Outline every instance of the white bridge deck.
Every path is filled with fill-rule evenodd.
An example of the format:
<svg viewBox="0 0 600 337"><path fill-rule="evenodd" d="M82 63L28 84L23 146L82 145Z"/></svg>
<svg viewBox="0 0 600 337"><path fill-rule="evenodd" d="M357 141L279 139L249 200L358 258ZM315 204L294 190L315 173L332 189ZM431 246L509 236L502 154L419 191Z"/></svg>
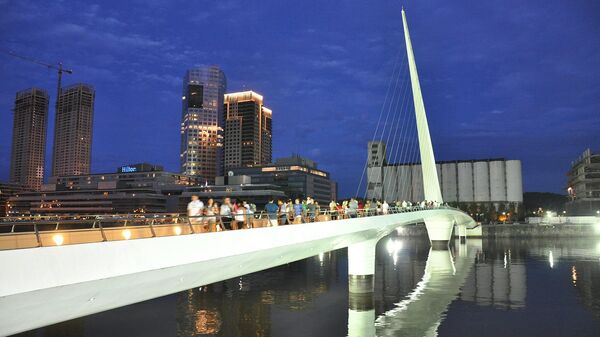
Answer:
<svg viewBox="0 0 600 337"><path fill-rule="evenodd" d="M265 228L140 239L9 250L0 251L0 264L3 270L0 285L0 312L11 314L0 315L0 335L12 334L162 296L288 263L369 240L378 240L400 226L423 221L429 218L445 218L458 224L472 224L472 219L461 211L449 208L440 208L385 215Z"/></svg>

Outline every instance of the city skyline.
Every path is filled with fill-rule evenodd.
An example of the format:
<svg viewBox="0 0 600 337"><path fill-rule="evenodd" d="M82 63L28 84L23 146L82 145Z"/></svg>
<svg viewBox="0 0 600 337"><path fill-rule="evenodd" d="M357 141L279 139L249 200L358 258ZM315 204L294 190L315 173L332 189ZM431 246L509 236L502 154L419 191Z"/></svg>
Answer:
<svg viewBox="0 0 600 337"><path fill-rule="evenodd" d="M210 33L200 40L208 43L207 48L189 48L193 37L174 38L183 26L175 25L159 35L148 22L154 20L158 27L167 27L177 12L171 5L159 4L174 12L160 20L141 10L139 22L116 15L106 6L75 6L67 8L55 3L48 11L66 20L51 20L40 10L41 4L30 4L30 16L49 21L51 30L28 36L14 28L32 18L8 13L2 31L14 34L3 47L30 55L32 42L42 42L56 36L78 39L74 44L88 46L96 42L110 48L95 55L83 50L70 54L68 39L36 56L45 60L61 59L76 72L64 84L84 81L94 85L99 93L94 122L93 173L129 162L145 161L161 163L171 170L177 169L178 130L182 71L198 64L220 64L230 79L229 91L255 90L268 96L270 105L278 114L274 129L273 156L278 157L295 152L316 160L339 182L341 195L349 195L354 190L366 157L363 146L371 138L375 122L371 120L381 106L394 55L399 54L402 31L398 3L386 2L379 8L362 8L360 4L319 5L319 13L296 7L284 9L282 5L256 6L251 9L264 18L276 12L299 11L290 29L278 18L265 27L250 26L250 33L271 35L258 46L243 44L244 50L228 48L229 40L221 44ZM598 119L593 116L599 105L593 99L600 90L598 81L588 69L598 69L598 37L591 34L598 25L597 19L585 14L595 11L594 4L565 5L557 2L540 9L531 4L504 4L502 8L521 13L504 19L498 14L474 18L470 9L456 4L411 4L409 9L415 42L437 158L444 160L475 158L508 157L522 160L525 190L564 192L565 176L571 161L585 148L598 149ZM55 88L55 73L3 56L3 76L10 80L0 86L0 109L8 112L15 92L27 87L38 86L48 89ZM223 28L219 14L237 5L233 2L226 2L199 12L196 23L214 33ZM0 180L7 180L12 116L6 113L1 116ZM368 16L371 27L343 21L343 16L358 11ZM117 84L125 75L136 83L126 90ZM318 105L293 104L298 94ZM69 16L72 11L81 11L86 19L79 21ZM334 123L339 126L326 133L321 126ZM130 97L144 97L133 104L122 104ZM315 43L320 47L310 51L301 47ZM280 70L267 77L264 68ZM493 6L480 4L472 12L484 13L480 7ZM222 32L222 37L234 39L232 32ZM49 90L52 107L56 91ZM566 133L570 136L566 141L559 136ZM470 20L456 20L456 14ZM179 53L173 48L186 46ZM114 122L116 116L122 118L120 123ZM443 131L449 125L454 132ZM533 35L541 37L532 42Z"/></svg>

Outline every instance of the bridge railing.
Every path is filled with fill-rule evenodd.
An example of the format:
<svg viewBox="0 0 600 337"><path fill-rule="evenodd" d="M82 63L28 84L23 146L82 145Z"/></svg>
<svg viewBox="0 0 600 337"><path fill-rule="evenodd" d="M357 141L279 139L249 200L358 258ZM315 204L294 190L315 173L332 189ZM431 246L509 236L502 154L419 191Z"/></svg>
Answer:
<svg viewBox="0 0 600 337"><path fill-rule="evenodd" d="M367 217L443 208L451 208L446 206L427 207L414 206L410 207L390 207L385 211L381 209L359 209L355 211L323 210L314 213L304 212L298 216L290 212L242 214L232 214L231 217L219 215L190 216L179 214L165 214L89 215L63 216L33 216L0 218L0 250L53 246L159 237L184 235L266 227L328 221L359 217Z"/></svg>

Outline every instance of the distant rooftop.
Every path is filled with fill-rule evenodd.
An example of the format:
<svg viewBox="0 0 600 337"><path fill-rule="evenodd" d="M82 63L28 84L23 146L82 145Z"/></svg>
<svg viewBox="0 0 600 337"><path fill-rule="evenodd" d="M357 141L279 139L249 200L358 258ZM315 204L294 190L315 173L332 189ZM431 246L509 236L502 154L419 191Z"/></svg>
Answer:
<svg viewBox="0 0 600 337"><path fill-rule="evenodd" d="M294 165L303 166L316 169L317 167L317 163L312 160L302 157L297 154L293 154L289 157L277 158L274 164L277 165L284 165L289 166Z"/></svg>

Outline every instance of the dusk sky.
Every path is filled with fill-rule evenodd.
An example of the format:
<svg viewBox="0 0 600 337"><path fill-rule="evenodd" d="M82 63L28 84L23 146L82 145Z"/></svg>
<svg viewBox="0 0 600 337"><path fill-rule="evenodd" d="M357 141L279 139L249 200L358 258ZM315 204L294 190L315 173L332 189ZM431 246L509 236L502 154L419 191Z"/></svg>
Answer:
<svg viewBox="0 0 600 337"><path fill-rule="evenodd" d="M0 1L0 48L47 62L61 61L75 72L64 77L64 85L85 81L96 88L92 164L92 172L112 172L124 164L147 162L165 165L166 170L177 171L179 161L182 78L187 68L205 64L221 66L228 79L228 91L253 90L265 96L265 104L273 110L273 158L297 153L314 160L338 182L340 195L346 197L355 192L366 157L366 143L373 135L395 61L404 51L400 1L144 1L103 1L96 4L79 1ZM563 192L570 163L587 148L600 152L600 1L404 1L437 160L495 158L520 159L523 164L524 191ZM50 168L57 72L4 54L0 56L0 181L8 181L14 92L34 86L47 89L51 95L46 174Z"/></svg>

